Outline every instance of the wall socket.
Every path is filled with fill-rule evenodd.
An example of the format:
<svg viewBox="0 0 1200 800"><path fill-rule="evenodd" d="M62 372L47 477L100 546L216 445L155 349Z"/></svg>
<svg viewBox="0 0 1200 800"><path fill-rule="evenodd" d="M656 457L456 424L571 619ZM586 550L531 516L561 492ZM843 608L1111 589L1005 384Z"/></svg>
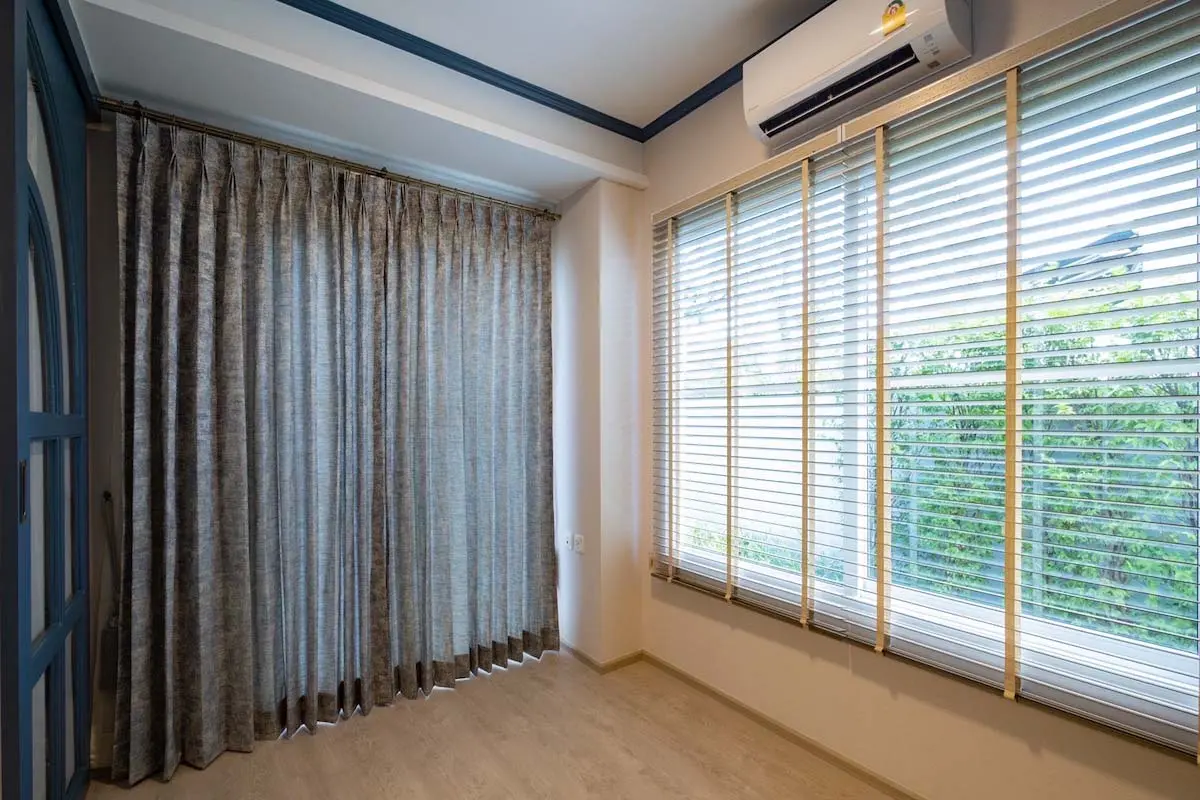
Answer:
<svg viewBox="0 0 1200 800"><path fill-rule="evenodd" d="M578 534L573 537L573 549L578 553L582 554L584 551L584 536Z"/></svg>

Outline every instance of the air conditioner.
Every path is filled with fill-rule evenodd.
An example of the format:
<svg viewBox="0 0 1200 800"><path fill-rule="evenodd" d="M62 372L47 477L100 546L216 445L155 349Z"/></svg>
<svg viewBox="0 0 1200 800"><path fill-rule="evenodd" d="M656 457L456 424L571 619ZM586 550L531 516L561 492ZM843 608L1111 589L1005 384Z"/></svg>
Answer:
<svg viewBox="0 0 1200 800"><path fill-rule="evenodd" d="M972 51L970 8L965 0L838 0L747 61L743 70L743 100L747 124L761 140L775 144L784 143L840 119L886 95L968 57Z"/></svg>

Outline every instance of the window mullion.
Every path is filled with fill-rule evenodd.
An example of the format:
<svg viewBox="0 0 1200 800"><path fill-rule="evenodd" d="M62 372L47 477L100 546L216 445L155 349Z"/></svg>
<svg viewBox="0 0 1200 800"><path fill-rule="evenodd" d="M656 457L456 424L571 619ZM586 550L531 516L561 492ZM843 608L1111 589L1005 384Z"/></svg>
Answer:
<svg viewBox="0 0 1200 800"><path fill-rule="evenodd" d="M726 456L726 574L725 600L731 602L733 593L733 542L735 498L733 429L734 423L733 386L732 374L733 368L733 326L734 322L733 283L733 193L727 193L725 200L725 250L726 272Z"/></svg>
<svg viewBox="0 0 1200 800"><path fill-rule="evenodd" d="M677 421L676 349L677 345L676 331L677 323L674 302L675 280L675 245L676 221L673 217L667 221L667 333L668 391L667 395L668 445L667 515L668 519L668 581L673 582L675 578L677 558L676 549L677 526L675 517L679 487L679 477L677 473L677 454L678 438L676 429Z"/></svg>
<svg viewBox="0 0 1200 800"><path fill-rule="evenodd" d="M886 149L884 128L880 126L875 129L875 143L876 279L876 292L875 415L876 483L875 512L876 554L876 635L875 650L882 653L885 648L887 625L887 563L889 539L888 533L889 525L886 506L887 488L886 425L886 376L885 325L885 240L884 236L885 214Z"/></svg>
<svg viewBox="0 0 1200 800"><path fill-rule="evenodd" d="M1019 449L1020 427L1018 394L1020 390L1018 377L1019 361L1018 332L1018 154L1019 121L1018 112L1019 71L1014 67L1006 75L1006 145L1007 151L1006 292L1005 493L1004 529L1005 659L1004 695L1015 700L1019 687L1017 672L1017 631L1018 612L1017 577L1019 573Z"/></svg>
<svg viewBox="0 0 1200 800"><path fill-rule="evenodd" d="M802 287L801 332L802 340L801 413L802 417L801 438L802 465L801 472L801 503L802 507L801 526L801 624L808 626L810 614L810 565L810 538L812 507L809 464L812 457L810 446L811 438L810 399L809 395L810 379L810 345L809 326L810 322L809 297L811 198L811 171L810 160L805 158L801 166L801 227Z"/></svg>

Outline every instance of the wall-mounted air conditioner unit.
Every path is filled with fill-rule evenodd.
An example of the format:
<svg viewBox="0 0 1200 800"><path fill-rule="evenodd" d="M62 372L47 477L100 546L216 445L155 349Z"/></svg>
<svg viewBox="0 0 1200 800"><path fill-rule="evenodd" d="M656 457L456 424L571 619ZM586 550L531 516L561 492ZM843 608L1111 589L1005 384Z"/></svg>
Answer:
<svg viewBox="0 0 1200 800"><path fill-rule="evenodd" d="M968 57L972 51L970 8L965 0L838 0L746 62L743 73L744 110L748 125L763 141L779 144L851 114L868 103Z"/></svg>

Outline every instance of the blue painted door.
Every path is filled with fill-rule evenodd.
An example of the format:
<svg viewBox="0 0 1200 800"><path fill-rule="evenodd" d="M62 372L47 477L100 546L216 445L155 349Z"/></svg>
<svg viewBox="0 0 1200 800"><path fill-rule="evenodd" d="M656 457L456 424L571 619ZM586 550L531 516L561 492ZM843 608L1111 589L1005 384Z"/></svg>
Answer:
<svg viewBox="0 0 1200 800"><path fill-rule="evenodd" d="M2 799L82 797L86 789L89 743L88 594L87 590L85 305L86 209L86 107L63 47L54 0L4 0L4 13L14 24L9 50L14 82L7 94L16 122L11 128L16 158L8 183L14 195L8 216L14 247L6 251L16 261L12 312L3 321L16 326L0 345L14 348L11 373L16 383L0 389L16 395L0 409L11 409L15 468L3 472L15 489L11 519L5 520L0 561L3 645L0 649L0 730Z"/></svg>

